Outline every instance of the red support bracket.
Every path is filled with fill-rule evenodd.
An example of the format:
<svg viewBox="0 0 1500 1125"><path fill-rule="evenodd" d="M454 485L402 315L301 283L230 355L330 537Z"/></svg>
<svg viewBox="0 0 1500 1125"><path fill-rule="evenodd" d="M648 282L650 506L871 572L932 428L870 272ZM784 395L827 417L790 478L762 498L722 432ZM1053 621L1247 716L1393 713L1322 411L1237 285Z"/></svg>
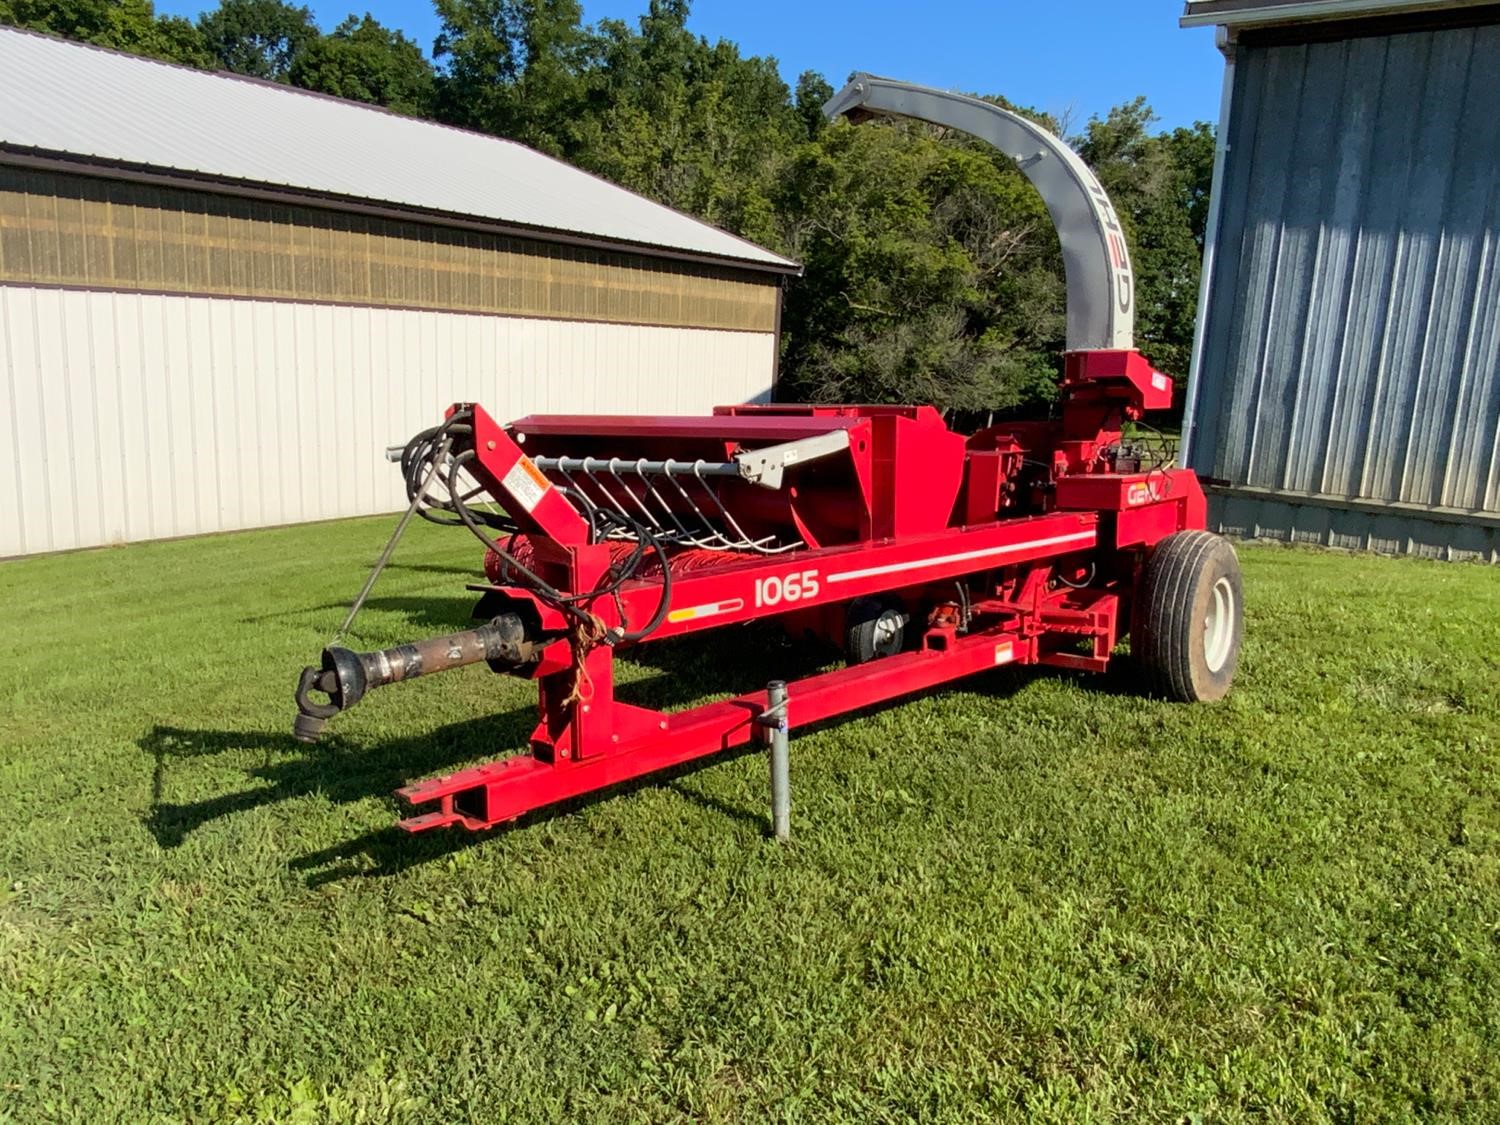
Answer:
<svg viewBox="0 0 1500 1125"><path fill-rule="evenodd" d="M480 483L501 502L506 511L524 531L564 546L576 546L588 543L589 529L587 522L499 424L480 406L472 405L476 460L467 467Z"/></svg>

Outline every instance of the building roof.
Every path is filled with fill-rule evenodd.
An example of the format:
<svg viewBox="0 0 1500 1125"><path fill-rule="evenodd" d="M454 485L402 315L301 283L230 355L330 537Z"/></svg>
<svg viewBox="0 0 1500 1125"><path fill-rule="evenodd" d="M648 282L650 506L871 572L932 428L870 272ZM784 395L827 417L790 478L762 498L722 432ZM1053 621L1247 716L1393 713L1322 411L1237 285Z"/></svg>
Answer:
<svg viewBox="0 0 1500 1125"><path fill-rule="evenodd" d="M1185 0L1184 13L1180 20L1181 27L1220 25L1232 27L1272 26L1323 20L1438 12L1493 4L1495 0Z"/></svg>
<svg viewBox="0 0 1500 1125"><path fill-rule="evenodd" d="M205 181L282 188L297 193L491 224L521 233L558 232L593 243L636 247L780 272L794 271L795 264L754 244L514 142L402 116L374 107L237 76L213 74L13 29L0 27L0 160L6 156L60 156L113 167L164 171Z"/></svg>

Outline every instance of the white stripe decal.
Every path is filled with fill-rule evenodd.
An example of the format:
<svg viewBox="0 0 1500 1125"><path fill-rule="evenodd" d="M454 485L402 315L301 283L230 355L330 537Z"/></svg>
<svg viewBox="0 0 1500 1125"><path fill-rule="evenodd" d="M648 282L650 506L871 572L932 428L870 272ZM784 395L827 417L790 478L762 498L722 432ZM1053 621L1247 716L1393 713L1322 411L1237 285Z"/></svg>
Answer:
<svg viewBox="0 0 1500 1125"><path fill-rule="evenodd" d="M734 598L721 601L671 611L668 615L668 622L673 623L736 612L744 608L744 601L740 598Z"/></svg>
<svg viewBox="0 0 1500 1125"><path fill-rule="evenodd" d="M1086 531L1003 546L897 563L828 575L826 581L834 583L889 574L921 567L968 561L993 556L1002 555L1086 540L1092 541L1096 539L1096 531Z"/></svg>

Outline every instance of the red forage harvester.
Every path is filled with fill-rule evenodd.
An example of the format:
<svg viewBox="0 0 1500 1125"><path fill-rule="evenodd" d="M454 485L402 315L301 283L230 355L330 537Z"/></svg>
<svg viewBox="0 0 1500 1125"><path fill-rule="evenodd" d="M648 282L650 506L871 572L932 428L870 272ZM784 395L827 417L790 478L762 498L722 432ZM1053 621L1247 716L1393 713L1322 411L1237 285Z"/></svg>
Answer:
<svg viewBox="0 0 1500 1125"><path fill-rule="evenodd" d="M379 686L477 662L538 684L538 720L527 751L399 790L415 809L404 828L490 828L534 809L749 743L759 732L815 723L1007 664L1034 664L1101 673L1124 637L1157 693L1182 701L1218 700L1230 687L1243 628L1239 564L1228 542L1205 531L1205 498L1193 472L1155 462L1125 438L1126 424L1171 404L1172 382L1132 348L1133 287L1128 256L1106 193L1072 151L1033 124L987 102L859 74L827 107L832 114L912 116L976 134L1018 158L1057 223L1068 279L1068 342L1058 417L955 433L932 406L747 405L719 407L708 417L528 416L502 425L477 404L459 404L405 447L401 461L414 513L468 527L487 547L473 630L369 653L331 645L299 681L296 736L312 742L328 720ZM847 665L785 685L669 714L620 701L614 693L614 660L621 649L769 618L841 646Z"/></svg>

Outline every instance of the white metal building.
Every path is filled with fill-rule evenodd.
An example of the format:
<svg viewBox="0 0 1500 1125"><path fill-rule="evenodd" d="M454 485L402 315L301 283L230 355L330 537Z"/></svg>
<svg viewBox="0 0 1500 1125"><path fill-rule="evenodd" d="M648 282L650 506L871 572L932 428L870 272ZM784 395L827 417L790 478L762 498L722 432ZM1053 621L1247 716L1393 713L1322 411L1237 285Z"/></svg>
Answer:
<svg viewBox="0 0 1500 1125"><path fill-rule="evenodd" d="M535 412L693 413L768 396L774 380L782 280L797 266L754 245L518 145L270 84L187 69L0 28L0 448L0 556L396 510L405 499L382 450L437 419L451 401L478 400L500 418Z"/></svg>

